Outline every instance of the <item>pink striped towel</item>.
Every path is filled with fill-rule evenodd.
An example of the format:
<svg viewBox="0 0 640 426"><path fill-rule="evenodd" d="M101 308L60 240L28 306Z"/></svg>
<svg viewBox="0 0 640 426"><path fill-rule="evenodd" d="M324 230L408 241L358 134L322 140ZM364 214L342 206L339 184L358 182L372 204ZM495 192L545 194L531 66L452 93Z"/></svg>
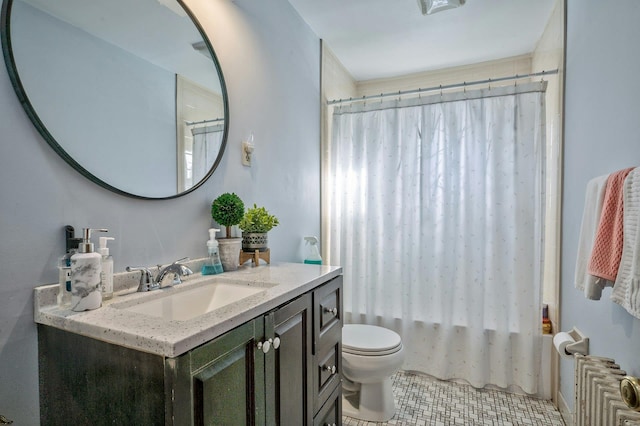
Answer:
<svg viewBox="0 0 640 426"><path fill-rule="evenodd" d="M610 281L615 281L617 275L623 248L623 186L625 179L633 168L628 168L611 174L607 181L600 220L594 241L591 255L587 270L590 275Z"/></svg>

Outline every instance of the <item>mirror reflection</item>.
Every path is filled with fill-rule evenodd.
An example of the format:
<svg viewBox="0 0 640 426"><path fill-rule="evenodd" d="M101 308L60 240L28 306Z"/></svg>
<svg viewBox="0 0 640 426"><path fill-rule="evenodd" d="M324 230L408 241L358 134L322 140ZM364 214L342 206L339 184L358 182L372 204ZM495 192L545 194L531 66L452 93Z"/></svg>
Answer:
<svg viewBox="0 0 640 426"><path fill-rule="evenodd" d="M37 128L60 155L82 173L96 182L116 192L143 198L171 198L193 190L210 175L222 156L227 132L227 102L224 81L215 55L196 22L176 0L112 0L105 2L94 0L12 0L9 7L10 46L15 70L10 72L18 95Z"/></svg>

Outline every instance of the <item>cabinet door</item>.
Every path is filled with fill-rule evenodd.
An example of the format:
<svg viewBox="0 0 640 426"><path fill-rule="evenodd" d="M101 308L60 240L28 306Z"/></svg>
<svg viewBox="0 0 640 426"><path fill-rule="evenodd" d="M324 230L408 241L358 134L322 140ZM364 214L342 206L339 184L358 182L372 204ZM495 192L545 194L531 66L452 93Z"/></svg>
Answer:
<svg viewBox="0 0 640 426"><path fill-rule="evenodd" d="M175 424L214 425L265 425L264 354L256 348L256 341L263 339L264 322L262 318L258 318L190 352L178 360L183 363L188 363L190 371L189 377L190 383L183 383L183 389L176 389L176 395L181 395L181 402L176 398L174 412ZM190 385L191 405L185 397L190 393L184 388ZM185 418L186 413L192 413L192 422Z"/></svg>
<svg viewBox="0 0 640 426"><path fill-rule="evenodd" d="M301 297L270 314L266 317L265 332L266 338L273 336L274 341L279 342L279 346L267 354L267 419L275 419L274 423L278 425L311 425L313 417L312 389L312 356L311 352L312 336L312 323L311 294L306 294Z"/></svg>
<svg viewBox="0 0 640 426"><path fill-rule="evenodd" d="M314 419L313 426L336 426L342 424L342 416L341 418L342 408L341 387L337 386L332 393L323 407L319 411Z"/></svg>

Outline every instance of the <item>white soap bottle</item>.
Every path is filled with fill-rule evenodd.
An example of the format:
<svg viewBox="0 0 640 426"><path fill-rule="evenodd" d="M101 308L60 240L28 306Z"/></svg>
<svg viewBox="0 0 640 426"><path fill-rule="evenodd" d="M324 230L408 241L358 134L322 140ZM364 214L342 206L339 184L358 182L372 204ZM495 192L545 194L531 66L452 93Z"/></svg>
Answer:
<svg viewBox="0 0 640 426"><path fill-rule="evenodd" d="M79 312L94 309L101 307L102 301L102 296L100 290L100 282L102 256L98 253L94 252L94 245L90 242L91 231L107 232L107 229L97 229L83 228L83 240L79 247L79 251L71 257L71 289L72 293L71 302L71 310Z"/></svg>
<svg viewBox="0 0 640 426"><path fill-rule="evenodd" d="M109 253L109 249L107 246L107 241L112 241L116 238L110 237L99 237L99 245L98 252L101 256L101 285L102 299L107 300L113 298L113 258Z"/></svg>

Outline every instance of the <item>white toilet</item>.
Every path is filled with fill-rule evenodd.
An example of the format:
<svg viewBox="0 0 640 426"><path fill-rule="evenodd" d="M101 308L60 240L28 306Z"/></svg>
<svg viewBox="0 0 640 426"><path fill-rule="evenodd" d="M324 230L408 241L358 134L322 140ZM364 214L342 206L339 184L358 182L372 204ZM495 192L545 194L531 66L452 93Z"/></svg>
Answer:
<svg viewBox="0 0 640 426"><path fill-rule="evenodd" d="M343 411L344 415L363 420L379 422L387 421L392 418L395 412L395 405L392 391L391 376L399 370L405 360L401 338L396 332L385 328L371 325L350 324L344 326L342 332Z"/></svg>

